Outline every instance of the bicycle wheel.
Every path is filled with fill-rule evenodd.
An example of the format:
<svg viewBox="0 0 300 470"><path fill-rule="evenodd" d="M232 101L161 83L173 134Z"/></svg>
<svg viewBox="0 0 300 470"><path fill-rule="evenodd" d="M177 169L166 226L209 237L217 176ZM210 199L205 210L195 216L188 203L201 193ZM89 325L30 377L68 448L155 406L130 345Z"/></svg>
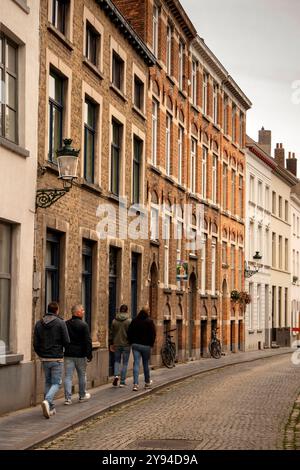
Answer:
<svg viewBox="0 0 300 470"><path fill-rule="evenodd" d="M221 346L219 342L213 342L210 346L210 352L212 357L216 359L219 359L221 356Z"/></svg>
<svg viewBox="0 0 300 470"><path fill-rule="evenodd" d="M163 346L161 350L161 355L163 364L168 368L172 368L174 366L175 358L174 354L168 346Z"/></svg>

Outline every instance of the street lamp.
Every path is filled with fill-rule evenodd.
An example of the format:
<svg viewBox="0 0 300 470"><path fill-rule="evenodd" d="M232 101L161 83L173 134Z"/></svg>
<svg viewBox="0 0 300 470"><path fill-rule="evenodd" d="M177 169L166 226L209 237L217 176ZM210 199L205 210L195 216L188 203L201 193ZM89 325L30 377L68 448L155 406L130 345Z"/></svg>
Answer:
<svg viewBox="0 0 300 470"><path fill-rule="evenodd" d="M248 266L247 262L245 260L245 266L244 270L245 278L249 278L258 272L260 268L259 267L257 264L255 264L254 269L250 269ZM260 251L256 251L255 256L254 254L253 258L256 262L262 259L262 255L258 252Z"/></svg>
<svg viewBox="0 0 300 470"><path fill-rule="evenodd" d="M74 149L71 145L72 143L72 139L64 139L64 145L61 149L57 150L57 160L59 175L58 179L62 179L63 183L63 189L41 189L37 190L36 199L36 207L46 208L49 207L68 192L72 186L73 180L77 178L77 173L79 150Z"/></svg>

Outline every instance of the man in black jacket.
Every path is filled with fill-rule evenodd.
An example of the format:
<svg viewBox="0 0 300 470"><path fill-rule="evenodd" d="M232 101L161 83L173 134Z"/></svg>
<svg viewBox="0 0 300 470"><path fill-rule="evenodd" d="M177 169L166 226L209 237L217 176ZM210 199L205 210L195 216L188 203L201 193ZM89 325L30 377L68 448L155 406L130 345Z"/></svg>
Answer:
<svg viewBox="0 0 300 470"><path fill-rule="evenodd" d="M89 363L92 359L92 343L89 328L86 322L82 321L84 314L84 309L82 305L79 304L72 307L72 318L66 322L67 327L70 338L70 343L65 350L65 380L64 384L65 390L65 405L72 405L72 380L74 369L76 369L79 385L79 402L83 402L89 400L91 396L90 394L86 392L86 372L87 360Z"/></svg>
<svg viewBox="0 0 300 470"><path fill-rule="evenodd" d="M57 413L53 402L55 395L59 389L62 382L63 362L63 348L67 346L70 340L65 322L58 317L59 307L56 302L51 302L48 306L48 311L44 317L36 323L34 331L34 350L41 359L45 375L45 393L44 400L41 405L45 419Z"/></svg>

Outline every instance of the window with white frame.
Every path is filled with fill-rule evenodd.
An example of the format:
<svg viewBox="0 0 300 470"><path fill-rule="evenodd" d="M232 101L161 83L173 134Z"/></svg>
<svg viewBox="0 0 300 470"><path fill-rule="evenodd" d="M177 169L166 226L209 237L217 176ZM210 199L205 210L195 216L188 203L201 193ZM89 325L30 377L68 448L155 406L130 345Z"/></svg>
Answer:
<svg viewBox="0 0 300 470"><path fill-rule="evenodd" d="M152 42L153 52L156 58L157 56L158 58L158 35L159 27L158 29L159 23L159 10L157 6L155 5L154 4L153 9L152 25L153 33Z"/></svg>
<svg viewBox="0 0 300 470"><path fill-rule="evenodd" d="M156 99L152 99L152 156L151 161L154 166L158 165L157 164L157 148L158 128L158 114L159 104Z"/></svg>
<svg viewBox="0 0 300 470"><path fill-rule="evenodd" d="M225 94L224 96L223 113L223 129L225 134L227 135L228 133L228 98Z"/></svg>
<svg viewBox="0 0 300 470"><path fill-rule="evenodd" d="M68 0L52 0L52 16L51 21L54 27L63 34L67 36L68 27L69 15L70 1Z"/></svg>
<svg viewBox="0 0 300 470"><path fill-rule="evenodd" d="M236 105L233 104L232 107L232 138L233 142L236 142L236 112L237 110Z"/></svg>
<svg viewBox="0 0 300 470"><path fill-rule="evenodd" d="M222 243L222 264L227 265L227 243L228 242L224 241Z"/></svg>
<svg viewBox="0 0 300 470"><path fill-rule="evenodd" d="M249 259L251 262L253 257L254 251L254 226L253 222L250 222L249 227L249 250L248 257L249 255Z"/></svg>
<svg viewBox="0 0 300 470"><path fill-rule="evenodd" d="M142 80L135 74L134 75L134 104L140 111L144 112L144 84Z"/></svg>
<svg viewBox="0 0 300 470"><path fill-rule="evenodd" d="M258 183L258 198L257 202L260 207L262 207L263 203L262 200L263 202L263 195L262 190L263 192L263 186L262 181L259 180Z"/></svg>
<svg viewBox="0 0 300 470"><path fill-rule="evenodd" d="M255 179L253 175L250 175L250 180L249 185L250 189L249 193L250 199L251 202L255 202L255 188L254 190L255 183Z"/></svg>
<svg viewBox="0 0 300 470"><path fill-rule="evenodd" d="M282 237L283 236L279 235L278 242L278 253L279 251L278 255L279 265L278 264L279 269L282 269L283 265L282 264L283 258L283 254L282 249L283 251L282 241Z"/></svg>
<svg viewBox="0 0 300 470"><path fill-rule="evenodd" d="M223 164L223 173L222 178L223 186L222 197L222 201L223 209L226 210L227 210L227 203L228 185L228 165L224 163Z"/></svg>
<svg viewBox="0 0 300 470"><path fill-rule="evenodd" d="M258 225L258 240L257 249L261 254L262 250L262 236L263 230L261 225Z"/></svg>
<svg viewBox="0 0 300 470"><path fill-rule="evenodd" d="M300 226L299 221L299 217L297 217L297 237L299 237L300 233L300 229L299 231Z"/></svg>
<svg viewBox="0 0 300 470"><path fill-rule="evenodd" d="M231 245L231 258L230 262L231 270L231 290L234 290L235 288L236 265L236 252L235 245Z"/></svg>
<svg viewBox="0 0 300 470"><path fill-rule="evenodd" d="M188 239L189 237L190 249L190 254L192 255L196 255L196 245L198 233L197 230L197 219L195 214L190 214L189 228Z"/></svg>
<svg viewBox="0 0 300 470"><path fill-rule="evenodd" d="M270 207L270 190L269 186L266 186L265 189L265 210L269 211Z"/></svg>
<svg viewBox="0 0 300 470"><path fill-rule="evenodd" d="M183 157L184 137L184 128L180 125L179 124L178 131L178 183L181 184L182 184L182 169Z"/></svg>
<svg viewBox="0 0 300 470"><path fill-rule="evenodd" d="M276 233L272 232L272 267L276 268Z"/></svg>
<svg viewBox="0 0 300 470"><path fill-rule="evenodd" d="M171 115L167 113L166 118L166 150L165 157L166 173L169 177L171 173L171 135L172 123L172 119Z"/></svg>
<svg viewBox="0 0 300 470"><path fill-rule="evenodd" d="M181 40L180 42L179 40L179 54L178 71L179 77L178 75L179 89L181 90L183 89L183 85L184 67L184 45Z"/></svg>
<svg viewBox="0 0 300 470"><path fill-rule="evenodd" d="M293 235L296 235L296 216L294 212L293 215Z"/></svg>
<svg viewBox="0 0 300 470"><path fill-rule="evenodd" d="M207 234L203 234L201 252L201 291L202 295L204 295L206 291L206 263L207 243Z"/></svg>
<svg viewBox="0 0 300 470"><path fill-rule="evenodd" d="M111 134L112 138L111 143L111 154L110 191L114 194L118 196L120 195L121 177L121 171L122 149L123 125L116 120L112 118L112 129Z"/></svg>
<svg viewBox="0 0 300 470"><path fill-rule="evenodd" d="M208 74L204 72L203 77L202 96L202 104L203 112L206 116L208 112Z"/></svg>
<svg viewBox="0 0 300 470"><path fill-rule="evenodd" d="M142 171L143 149L143 141L134 134L133 143L133 157L132 180L132 203L136 204L140 203L141 196L142 178Z"/></svg>
<svg viewBox="0 0 300 470"><path fill-rule="evenodd" d="M183 226L184 228L184 216L182 208L180 205L177 205L176 210L176 258L179 262L182 258L181 254L182 248ZM180 281L181 280L177 281L177 286L180 287Z"/></svg>
<svg viewBox="0 0 300 470"><path fill-rule="evenodd" d="M261 284L258 284L257 287L257 329L261 330L261 318L262 314L261 309L262 295L261 288Z"/></svg>
<svg viewBox="0 0 300 470"><path fill-rule="evenodd" d="M10 351L10 329L11 309L11 295L12 283L11 276L12 244L12 225L4 222L0 221L0 339L5 343L6 351L2 351L1 354L4 354Z"/></svg>
<svg viewBox="0 0 300 470"><path fill-rule="evenodd" d="M101 45L101 37L98 31L87 21L86 24L86 39L85 52L85 56L91 63L97 67L99 67L99 56Z"/></svg>
<svg viewBox="0 0 300 470"><path fill-rule="evenodd" d="M215 83L214 82L213 89L213 121L216 126L218 123L218 85Z"/></svg>
<svg viewBox="0 0 300 470"><path fill-rule="evenodd" d="M289 267L289 242L287 238L285 238L285 262L284 267L285 271L288 271Z"/></svg>
<svg viewBox="0 0 300 470"><path fill-rule="evenodd" d="M208 148L204 146L203 145L202 152L202 183L201 188L202 194L202 198L205 199L207 198L207 164Z"/></svg>
<svg viewBox="0 0 300 470"><path fill-rule="evenodd" d="M296 274L296 251L297 250L293 249L292 254L292 273L294 277Z"/></svg>
<svg viewBox="0 0 300 470"><path fill-rule="evenodd" d="M65 109L65 95L64 90L66 86L66 81L62 76L51 69L49 77L49 148L48 157L49 161L56 163L57 161L56 151L62 147L63 131L63 125Z"/></svg>
<svg viewBox="0 0 300 470"><path fill-rule="evenodd" d="M196 139L192 138L191 141L191 158L190 162L191 168L191 184L190 182L191 191L192 193L196 193L196 170L197 164L196 166L197 152L197 143Z"/></svg>
<svg viewBox="0 0 300 470"><path fill-rule="evenodd" d="M169 286L169 248L170 244L171 228L171 208L169 203L167 202L164 206L164 223L163 227L164 249L164 286L167 287Z"/></svg>
<svg viewBox="0 0 300 470"><path fill-rule="evenodd" d="M0 136L14 143L18 144L18 75L18 46L6 36L0 32Z"/></svg>
<svg viewBox="0 0 300 470"><path fill-rule="evenodd" d="M239 143L240 147L243 147L244 143L244 115L241 111L240 113L239 126Z"/></svg>
<svg viewBox="0 0 300 470"><path fill-rule="evenodd" d="M276 192L274 191L272 191L272 214L276 215Z"/></svg>
<svg viewBox="0 0 300 470"><path fill-rule="evenodd" d="M232 169L231 186L231 210L232 214L235 214L236 212L235 195L236 197L236 171Z"/></svg>
<svg viewBox="0 0 300 470"><path fill-rule="evenodd" d="M270 263L270 257L269 252L270 254L269 241L269 232L270 234L268 227L265 231L265 248L263 251L264 264L268 265L269 267Z"/></svg>
<svg viewBox="0 0 300 470"><path fill-rule="evenodd" d="M242 219L243 215L243 176L241 175L239 175L239 187L238 191L239 191L238 195L239 207L239 214Z"/></svg>
<svg viewBox="0 0 300 470"><path fill-rule="evenodd" d="M216 280L217 268L216 264L217 260L217 240L214 236L212 239L211 254L211 280L211 294L214 295L216 294Z"/></svg>
<svg viewBox="0 0 300 470"><path fill-rule="evenodd" d="M214 154L213 156L212 175L212 202L215 204L217 204L217 195L218 177L218 156Z"/></svg>
<svg viewBox="0 0 300 470"><path fill-rule="evenodd" d="M192 102L194 106L197 106L197 62L196 60L192 60L192 65L191 88L191 94Z"/></svg>
<svg viewBox="0 0 300 470"><path fill-rule="evenodd" d="M282 218L282 196L279 196L278 201L278 217L281 218Z"/></svg>
<svg viewBox="0 0 300 470"><path fill-rule="evenodd" d="M113 50L112 59L112 83L116 88L122 92L124 92L124 74L125 66L124 61L117 52Z"/></svg>
<svg viewBox="0 0 300 470"><path fill-rule="evenodd" d="M90 183L94 183L95 169L95 162L96 138L97 118L98 112L96 104L87 98L86 97L84 105L84 177L86 181Z"/></svg>
<svg viewBox="0 0 300 470"><path fill-rule="evenodd" d="M150 225L150 239L156 241L159 239L159 209L158 198L155 192L152 192L151 197L151 204Z"/></svg>
<svg viewBox="0 0 300 470"><path fill-rule="evenodd" d="M238 254L238 282L240 292L242 290L243 272L243 248L241 247L239 247Z"/></svg>
<svg viewBox="0 0 300 470"><path fill-rule="evenodd" d="M167 72L170 76L172 73L172 29L170 25L168 25L167 28L167 40L166 59Z"/></svg>
<svg viewBox="0 0 300 470"><path fill-rule="evenodd" d="M249 329L252 330L253 330L253 306L254 302L253 301L248 304L249 318ZM252 300L253 298L253 284L251 281L249 284L249 293Z"/></svg>

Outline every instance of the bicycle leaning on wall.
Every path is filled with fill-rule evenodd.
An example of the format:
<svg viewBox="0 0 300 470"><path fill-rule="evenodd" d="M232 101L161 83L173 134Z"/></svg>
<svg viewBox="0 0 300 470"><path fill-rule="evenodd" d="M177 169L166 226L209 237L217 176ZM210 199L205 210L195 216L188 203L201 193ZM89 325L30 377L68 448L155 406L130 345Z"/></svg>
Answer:
<svg viewBox="0 0 300 470"><path fill-rule="evenodd" d="M165 334L165 338L164 343L161 349L161 355L163 364L168 368L176 367L175 366L176 350L176 347L175 342L172 341L172 337L170 334L170 332L177 330L175 329L171 330L166 330L164 334Z"/></svg>
<svg viewBox="0 0 300 470"><path fill-rule="evenodd" d="M220 358L222 354L222 350L220 341L217 337L217 332L218 328L214 328L212 331L212 336L211 340L209 344L209 351L212 357L218 359Z"/></svg>

